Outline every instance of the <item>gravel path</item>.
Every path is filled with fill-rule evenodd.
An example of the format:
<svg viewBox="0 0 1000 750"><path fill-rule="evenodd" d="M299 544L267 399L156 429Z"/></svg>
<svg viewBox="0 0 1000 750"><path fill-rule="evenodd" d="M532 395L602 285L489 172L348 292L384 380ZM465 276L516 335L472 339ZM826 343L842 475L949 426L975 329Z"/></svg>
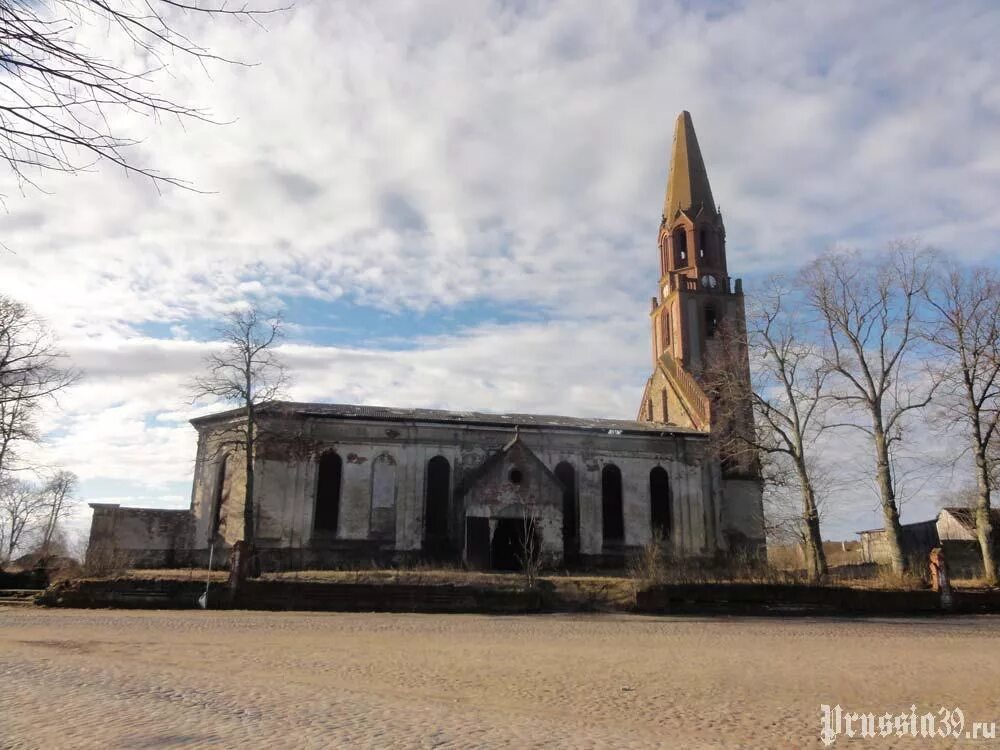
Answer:
<svg viewBox="0 0 1000 750"><path fill-rule="evenodd" d="M1000 619L987 617L941 620L723 619L556 615L511 617L364 614L92 611L0 608L0 748L386 748L602 748L819 747L819 704L828 703L876 713L958 706L969 719L1000 720ZM841 737L837 747L948 747L942 741L875 739L850 742ZM962 741L956 747L1000 746Z"/></svg>

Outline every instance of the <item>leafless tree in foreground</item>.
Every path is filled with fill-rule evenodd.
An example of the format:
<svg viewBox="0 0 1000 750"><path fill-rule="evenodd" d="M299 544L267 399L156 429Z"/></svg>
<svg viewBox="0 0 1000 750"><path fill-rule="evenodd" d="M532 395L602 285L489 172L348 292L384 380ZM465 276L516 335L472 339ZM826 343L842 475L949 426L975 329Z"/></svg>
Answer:
<svg viewBox="0 0 1000 750"><path fill-rule="evenodd" d="M288 382L286 369L275 351L283 336L281 319L277 316L269 318L256 307L252 306L229 316L225 326L219 330L223 346L221 351L206 358L205 363L207 373L194 381L193 388L195 398L213 397L234 404L244 411L245 417L238 426L231 428L236 434L240 449L244 456L246 476L243 505L243 564L255 558L254 543L255 526L254 489L254 450L258 433L257 410L281 396ZM245 577L245 568L236 572L236 581Z"/></svg>
<svg viewBox="0 0 1000 750"><path fill-rule="evenodd" d="M154 119L170 116L183 120L212 121L206 111L156 93L152 78L167 67L170 56L187 55L204 64L212 61L233 62L207 50L180 30L187 16L227 17L253 21L278 9L253 10L244 5L231 7L225 0L0 0L0 153L21 188L35 184L36 175L46 171L77 172L99 161L108 161L130 173L142 175L160 183L187 186L185 182L133 162L126 151L138 142L117 133L111 122L115 113L130 112ZM135 66L125 67L111 55L88 47L81 41L84 30L105 28L108 49L123 45L134 49Z"/></svg>
<svg viewBox="0 0 1000 750"><path fill-rule="evenodd" d="M16 450L21 443L38 441L39 437L35 419L39 410L46 401L54 399L60 391L73 383L78 373L63 364L64 355L58 350L52 337L44 324L29 311L27 307L6 297L0 296L0 480L21 467Z"/></svg>
<svg viewBox="0 0 1000 750"><path fill-rule="evenodd" d="M539 523L537 512L537 506L532 498L521 502L521 527L518 542L517 558L523 572L526 588L531 589L535 587L542 565L541 545Z"/></svg>
<svg viewBox="0 0 1000 750"><path fill-rule="evenodd" d="M972 454L977 488L975 507L977 537L980 545L986 581L993 586L998 582L997 563L994 552L994 532L991 521L992 455L1000 419L1000 277L990 268L973 268L950 271L935 277L928 289L927 298L935 314L926 326L925 335L941 356L939 373L943 407L952 419L952 424L963 425Z"/></svg>
<svg viewBox="0 0 1000 750"><path fill-rule="evenodd" d="M722 352L749 350L751 379L750 397L754 417L745 428L727 431L729 445L722 448L726 454L737 455L749 451L761 457L762 479L773 490L788 490L799 495L799 509L791 518L769 519L778 524L787 524L803 546L809 579L816 582L828 572L823 548L812 450L824 428L826 383L829 373L809 332L810 322L790 301L793 295L780 278L771 278L763 292L752 302L743 345L723 345ZM743 408L740 396L747 388L741 353L737 362L722 361L712 372L712 389L720 395L712 409ZM726 329L724 336L742 334Z"/></svg>
<svg viewBox="0 0 1000 750"><path fill-rule="evenodd" d="M930 254L907 243L896 243L884 254L877 255L834 251L827 252L804 269L802 277L810 305L820 315L826 336L825 365L836 375L837 387L831 390L830 398L839 406L867 421L848 421L843 425L863 431L871 440L876 466L876 478L893 572L902 573L907 569L898 510L897 488L892 469L893 447L902 440L904 418L912 411L926 407L933 395L933 387L910 368L907 358L919 343L918 316L928 282Z"/></svg>
<svg viewBox="0 0 1000 750"><path fill-rule="evenodd" d="M74 502L78 479L72 471L60 470L53 474L40 490L43 505L45 512L45 520L41 532L38 550L40 555L44 558L49 556L63 521L73 514Z"/></svg>
<svg viewBox="0 0 1000 750"><path fill-rule="evenodd" d="M9 562L15 552L25 540L28 533L44 518L45 510L44 498L32 484L24 480L7 476L0 479L0 564Z"/></svg>

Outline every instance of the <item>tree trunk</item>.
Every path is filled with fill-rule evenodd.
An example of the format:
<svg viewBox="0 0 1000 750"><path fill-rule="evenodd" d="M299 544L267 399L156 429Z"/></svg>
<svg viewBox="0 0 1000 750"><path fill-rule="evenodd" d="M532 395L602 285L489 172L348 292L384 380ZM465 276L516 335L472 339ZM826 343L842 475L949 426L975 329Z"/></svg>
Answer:
<svg viewBox="0 0 1000 750"><path fill-rule="evenodd" d="M898 509L896 504L890 466L887 438L881 425L876 424L874 429L877 466L877 482L883 514L886 543L888 548L892 570L897 574L904 574L908 568L903 548L903 538Z"/></svg>
<svg viewBox="0 0 1000 750"><path fill-rule="evenodd" d="M802 519L804 526L804 533L803 538L808 580L813 583L818 582L829 573L822 541L818 511L815 500L815 493L807 474L803 467L799 466L799 470L803 507Z"/></svg>
<svg viewBox="0 0 1000 750"><path fill-rule="evenodd" d="M242 567L243 576L256 577L260 576L260 569L259 560L255 546L254 472L255 415L252 403L247 403L246 448L246 475L244 505L244 527L243 534L245 563Z"/></svg>
<svg viewBox="0 0 1000 750"><path fill-rule="evenodd" d="M979 442L975 447L975 457L977 474L978 490L976 513L976 530L982 556L985 581L993 587L998 582L997 569L993 543L994 539L991 517L991 494L989 468L984 449Z"/></svg>

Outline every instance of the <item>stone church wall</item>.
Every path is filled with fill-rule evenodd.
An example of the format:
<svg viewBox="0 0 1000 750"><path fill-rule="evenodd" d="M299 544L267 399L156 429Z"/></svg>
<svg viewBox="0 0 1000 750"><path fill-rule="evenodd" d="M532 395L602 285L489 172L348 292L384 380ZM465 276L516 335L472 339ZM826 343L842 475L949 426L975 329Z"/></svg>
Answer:
<svg viewBox="0 0 1000 750"><path fill-rule="evenodd" d="M108 503L92 503L93 515L87 553L88 563L95 567L106 565L129 567L170 567L186 563L191 544L191 528L192 514L186 510L175 510L130 508Z"/></svg>
<svg viewBox="0 0 1000 750"><path fill-rule="evenodd" d="M316 565L358 556L389 560L402 554L419 554L423 546L427 464L433 456L444 456L451 466L449 537L460 546L465 534L466 503L476 499L455 496L468 477L510 440L514 430L480 425L425 424L309 418L269 423L264 430L273 437L259 443L256 467L258 543L262 548L313 550ZM521 439L551 473L561 461L573 466L576 476L580 555L596 559L604 555L602 520L602 469L611 462L621 470L626 549L640 547L651 539L649 472L657 464L667 470L672 488L672 543L679 554L711 555L720 547L720 488L711 481L711 469L703 463L704 437L690 434L610 435L605 433L537 428L521 430ZM312 530L319 455L332 448L343 460L339 523L335 540L321 541ZM199 462L193 494L197 546L207 547L209 524L218 471L217 462ZM219 439L212 430L203 430L200 453L211 456ZM547 518L546 540L561 542L561 519ZM394 483L377 485L376 467L391 467Z"/></svg>

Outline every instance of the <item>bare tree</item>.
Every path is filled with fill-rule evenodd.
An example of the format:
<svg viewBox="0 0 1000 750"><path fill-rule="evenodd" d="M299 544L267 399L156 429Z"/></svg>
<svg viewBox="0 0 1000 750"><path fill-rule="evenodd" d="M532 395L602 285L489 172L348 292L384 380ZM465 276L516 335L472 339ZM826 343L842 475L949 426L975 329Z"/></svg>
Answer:
<svg viewBox="0 0 1000 750"><path fill-rule="evenodd" d="M536 505L532 497L521 502L521 526L518 541L518 549L516 555L520 564L527 588L531 589L535 587L542 565L541 544L539 524L536 512Z"/></svg>
<svg viewBox="0 0 1000 750"><path fill-rule="evenodd" d="M962 425L972 453L977 490L975 507L977 535L981 550L986 581L994 586L998 581L993 528L991 521L992 457L991 446L995 443L1000 415L1000 278L991 268L973 268L950 271L935 277L928 289L927 298L936 315L925 325L925 336L940 354L938 373L943 407L951 417L951 424Z"/></svg>
<svg viewBox="0 0 1000 750"><path fill-rule="evenodd" d="M0 481L0 563L8 563L18 548L26 540L26 536L43 520L45 511L44 499L35 486L21 479L8 477Z"/></svg>
<svg viewBox="0 0 1000 750"><path fill-rule="evenodd" d="M21 467L17 461L17 448L20 443L37 441L39 437L35 419L41 406L75 381L78 375L74 370L63 365L64 356L58 349L46 326L23 305L0 295L0 478Z"/></svg>
<svg viewBox="0 0 1000 750"><path fill-rule="evenodd" d="M228 323L219 330L223 345L222 351L207 357L205 362L207 373L195 380L193 387L195 398L213 397L235 404L244 411L245 417L238 426L232 428L237 433L241 451L245 458L246 476L243 507L243 561L254 559L255 508L254 483L254 450L258 434L257 413L260 408L280 397L288 383L286 369L275 351L283 336L281 316L267 317L255 305L229 315ZM246 573L242 570L237 572L236 580L240 580Z"/></svg>
<svg viewBox="0 0 1000 750"><path fill-rule="evenodd" d="M908 243L896 243L881 257L857 252L829 251L807 266L802 275L809 303L821 316L827 346L824 354L825 364L837 377L837 388L831 389L830 398L839 406L869 423L854 419L841 425L862 431L870 438L876 466L875 474L893 571L903 573L907 567L903 546L896 485L892 468L893 449L902 439L905 417L912 411L926 407L932 398L934 387L909 366L908 358L918 344L918 316L928 281L930 254Z"/></svg>
<svg viewBox="0 0 1000 750"><path fill-rule="evenodd" d="M170 56L185 55L205 64L211 61L234 62L207 50L180 30L186 17L197 15L253 20L277 10L252 10L244 6L232 7L223 0L0 0L0 118L0 155L22 187L35 184L35 174L46 171L78 172L98 161L108 161L130 173L140 174L162 184L187 185L182 181L133 162L126 151L138 142L119 133L112 124L113 116L123 111L156 119L169 116L184 120L212 121L206 111L155 93L153 76L167 67ZM105 28L108 47L124 44L135 50L135 66L124 67L111 56L85 46L82 32L89 28Z"/></svg>
<svg viewBox="0 0 1000 750"><path fill-rule="evenodd" d="M807 573L811 581L817 581L828 572L823 548L812 451L825 426L826 384L830 371L819 355L818 347L810 332L811 324L801 307L793 305L794 295L781 278L775 276L751 305L744 342L722 345L721 352L735 352L738 361L730 363L724 355L711 373L711 390L721 396L713 404L713 410L724 423L729 421L720 411L728 407L743 409L746 400L738 397L747 390L742 351L749 351L750 373L750 398L754 417L741 429L731 429L723 433L723 453L733 455L750 452L760 458L761 473L766 486L799 494L799 510L792 519L779 519L781 525L787 522L805 550ZM741 336L740 332L726 329L724 336Z"/></svg>
<svg viewBox="0 0 1000 750"><path fill-rule="evenodd" d="M79 479L73 472L65 470L59 470L45 483L40 492L45 510L46 516L39 543L39 553L43 558L51 554L51 548L63 521L71 515L74 509L74 498Z"/></svg>

